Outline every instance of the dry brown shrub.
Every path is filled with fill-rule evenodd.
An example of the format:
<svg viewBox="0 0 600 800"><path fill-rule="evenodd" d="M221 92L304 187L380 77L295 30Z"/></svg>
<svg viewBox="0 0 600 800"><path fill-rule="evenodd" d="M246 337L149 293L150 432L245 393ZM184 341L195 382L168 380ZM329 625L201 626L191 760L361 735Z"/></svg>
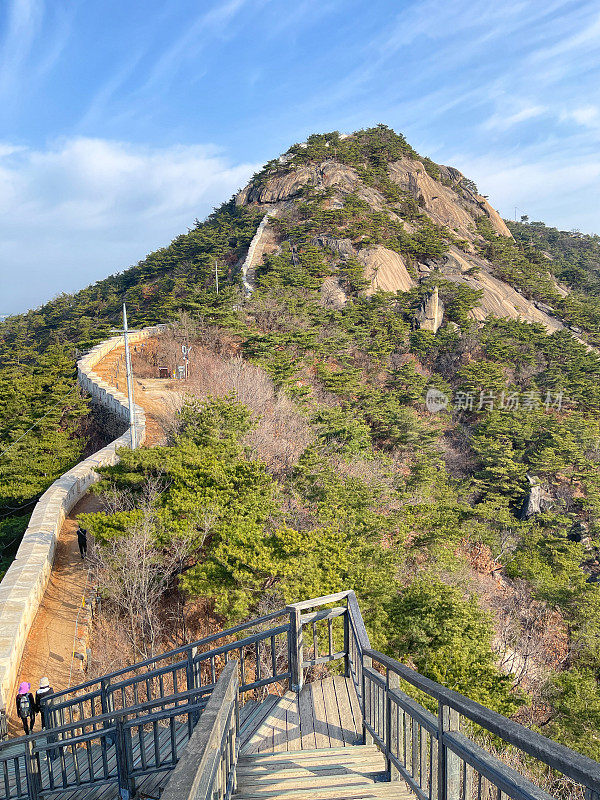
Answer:
<svg viewBox="0 0 600 800"><path fill-rule="evenodd" d="M567 629L560 615L543 602L533 598L529 587L525 581L512 581L506 592L496 594L492 599L491 605L496 617L496 637L495 648L498 654L500 668L512 674L516 685L524 687L536 697L545 682L550 671L560 670L564 666L569 654L569 638Z"/></svg>
<svg viewBox="0 0 600 800"><path fill-rule="evenodd" d="M116 613L111 612L103 607L100 614L96 612L91 640L91 655L87 667L87 679L93 679L135 663L135 658L125 628L125 624Z"/></svg>
<svg viewBox="0 0 600 800"><path fill-rule="evenodd" d="M219 397L232 396L252 411L257 426L245 437L245 442L267 465L271 471L278 474L288 472L314 437L306 419L287 396L276 390L272 381L263 369L245 362L239 355L226 359L214 354L204 347L195 351L192 367L192 375L186 387L191 394L201 397Z"/></svg>

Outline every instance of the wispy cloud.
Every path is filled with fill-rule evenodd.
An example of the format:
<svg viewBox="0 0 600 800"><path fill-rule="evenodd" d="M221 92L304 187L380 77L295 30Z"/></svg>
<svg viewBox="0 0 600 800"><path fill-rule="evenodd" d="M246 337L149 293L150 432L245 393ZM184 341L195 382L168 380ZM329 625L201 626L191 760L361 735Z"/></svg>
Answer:
<svg viewBox="0 0 600 800"><path fill-rule="evenodd" d="M600 127L600 107L590 104L561 111L559 117L561 121L573 121L577 124L583 126L595 128Z"/></svg>
<svg viewBox="0 0 600 800"><path fill-rule="evenodd" d="M548 144L543 154L530 148L499 158L489 154L476 157L463 153L456 153L452 160L463 172L473 178L486 193L504 216L512 218L516 206L518 215L523 214L569 230L574 228L593 233L598 229L598 209L594 199L597 195L597 186L600 179L600 156L589 158L575 153L569 161L561 163L556 150Z"/></svg>
<svg viewBox="0 0 600 800"><path fill-rule="evenodd" d="M29 57L35 38L39 31L44 12L44 3L40 0L9 0L5 6L6 24L6 31L0 47L0 95L10 92L16 83L20 84L21 72Z"/></svg>
<svg viewBox="0 0 600 800"><path fill-rule="evenodd" d="M507 113L495 113L483 123L484 130L504 131L523 122L529 121L547 113L547 106L532 104L523 106L519 110Z"/></svg>
<svg viewBox="0 0 600 800"><path fill-rule="evenodd" d="M98 139L80 138L64 141L44 151L0 144L0 206L4 212L0 218L0 260L3 283L16 274L20 275L19 286L14 288L10 307L3 307L1 313L11 312L47 299L56 292L76 289L139 260L151 249L163 245L232 194L257 168L256 164L232 164L213 146L154 148ZM36 236L31 236L31 221L35 220Z"/></svg>
<svg viewBox="0 0 600 800"><path fill-rule="evenodd" d="M169 91L177 80L191 82L198 81L202 74L198 61L202 51L211 45L216 47L223 37L233 36L232 24L238 15L247 7L251 5L258 8L269 0L227 0L223 2L218 1L191 20L187 16L178 14L174 6L165 5L157 16L138 33L129 52L99 89L95 91L78 125L78 130L87 131L110 115L114 121L124 124L127 120L147 112L148 106L155 106ZM174 19L179 19L180 32L170 37L165 37L163 28ZM189 72L182 74L186 66Z"/></svg>
<svg viewBox="0 0 600 800"><path fill-rule="evenodd" d="M206 45L207 39L217 34L224 34L233 20L243 8L249 4L252 0L226 0L226 2L217 2L213 7L199 15L190 25L187 20L184 32L174 40L156 61L147 79L141 88L142 93L155 90L159 85L167 83L174 78L178 71L185 62L196 57L200 49Z"/></svg>

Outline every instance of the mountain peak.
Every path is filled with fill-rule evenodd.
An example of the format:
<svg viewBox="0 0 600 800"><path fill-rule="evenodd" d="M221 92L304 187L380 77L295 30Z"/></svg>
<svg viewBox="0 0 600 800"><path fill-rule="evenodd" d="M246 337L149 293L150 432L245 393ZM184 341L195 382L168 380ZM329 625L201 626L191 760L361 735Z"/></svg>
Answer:
<svg viewBox="0 0 600 800"><path fill-rule="evenodd" d="M236 205L262 211L272 219L263 227L260 257L246 267L251 279L265 257L279 253L288 241L291 228L296 241L326 249L332 273L324 276L323 293L337 305L344 302L343 281L335 281L345 263L355 261L363 266L366 294L383 291L405 291L431 279L434 275L477 292L480 300L469 314L476 320L492 315L541 323L549 330L557 330L562 324L497 276L494 266L484 256L486 237L499 237L512 242L512 235L503 219L472 182L456 168L438 164L418 154L402 135L381 124L376 127L342 136L337 132L309 136L306 142L294 145L280 157L267 163L235 197Z"/></svg>

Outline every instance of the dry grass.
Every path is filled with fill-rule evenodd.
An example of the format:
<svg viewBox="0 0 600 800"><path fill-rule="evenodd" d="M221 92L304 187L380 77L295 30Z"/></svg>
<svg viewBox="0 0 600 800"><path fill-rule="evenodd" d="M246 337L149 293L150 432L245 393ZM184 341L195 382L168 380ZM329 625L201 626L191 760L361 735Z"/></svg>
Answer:
<svg viewBox="0 0 600 800"><path fill-rule="evenodd" d="M250 409L257 425L245 438L245 442L268 467L274 474L284 474L289 472L313 438L311 429L305 417L288 397L275 389L274 384L264 370L243 360L240 356L222 357L202 347L192 351L190 362L190 380L186 382L186 391L198 397L221 397L232 396Z"/></svg>

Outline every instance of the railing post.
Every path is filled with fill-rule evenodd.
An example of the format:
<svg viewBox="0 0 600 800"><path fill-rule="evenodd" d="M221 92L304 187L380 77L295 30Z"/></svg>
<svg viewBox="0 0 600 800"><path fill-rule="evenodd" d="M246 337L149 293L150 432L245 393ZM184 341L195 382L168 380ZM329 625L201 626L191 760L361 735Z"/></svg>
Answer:
<svg viewBox="0 0 600 800"><path fill-rule="evenodd" d="M121 800L130 800L133 793L133 787L129 775L127 751L126 735L123 724L123 718L119 716L115 720L116 733L115 737L116 757L119 792Z"/></svg>
<svg viewBox="0 0 600 800"><path fill-rule="evenodd" d="M29 800L39 800L41 789L41 780L39 766L39 760L36 753L34 753L34 744L32 740L28 738L25 744L25 756L26 778Z"/></svg>
<svg viewBox="0 0 600 800"><path fill-rule="evenodd" d="M4 707L0 707L0 742L1 742L8 738L8 731L7 716Z"/></svg>
<svg viewBox="0 0 600 800"><path fill-rule="evenodd" d="M399 771L390 756L394 751L392 745L394 741L398 742L398 736L397 715L392 712L397 707L392 702L390 693L390 689L398 689L400 685L399 675L387 668L386 673L386 702L385 706L386 710L386 729L385 733L386 737L387 763L387 769L390 777L390 781L397 781L400 777Z"/></svg>
<svg viewBox="0 0 600 800"><path fill-rule="evenodd" d="M290 611L289 653L292 690L299 692L302 690L304 682L303 677L303 634L301 616L301 611L292 607Z"/></svg>
<svg viewBox="0 0 600 800"><path fill-rule="evenodd" d="M193 647L188 649L187 654L186 676L187 680L187 689L189 690L197 688L195 684L194 665L194 659L197 649L198 648Z"/></svg>
<svg viewBox="0 0 600 800"><path fill-rule="evenodd" d="M438 784L437 800L458 800L460 793L460 761L458 756L447 749L445 744L444 733L448 731L459 731L459 716L458 712L446 705L445 706L440 699L438 713L438 753L437 762Z"/></svg>
<svg viewBox="0 0 600 800"><path fill-rule="evenodd" d="M108 700L107 689L108 682L104 677L100 682L100 697L102 714L105 714L109 713L109 704Z"/></svg>
<svg viewBox="0 0 600 800"><path fill-rule="evenodd" d="M350 658L350 628L349 609L347 606L344 618L344 654L345 669L344 671L345 677L351 677Z"/></svg>
<svg viewBox="0 0 600 800"><path fill-rule="evenodd" d="M232 733L231 754L231 758L233 766L233 771L231 793L232 795L237 789L237 764L239 741L239 703L237 687L236 686L234 698L234 713L232 721Z"/></svg>
<svg viewBox="0 0 600 800"><path fill-rule="evenodd" d="M372 668L372 657L362 655L362 687L363 709L363 744L368 745L372 745L374 741L373 737L366 727L365 720L370 714L371 696L371 692L369 692L369 696L367 701L365 669L368 668Z"/></svg>

